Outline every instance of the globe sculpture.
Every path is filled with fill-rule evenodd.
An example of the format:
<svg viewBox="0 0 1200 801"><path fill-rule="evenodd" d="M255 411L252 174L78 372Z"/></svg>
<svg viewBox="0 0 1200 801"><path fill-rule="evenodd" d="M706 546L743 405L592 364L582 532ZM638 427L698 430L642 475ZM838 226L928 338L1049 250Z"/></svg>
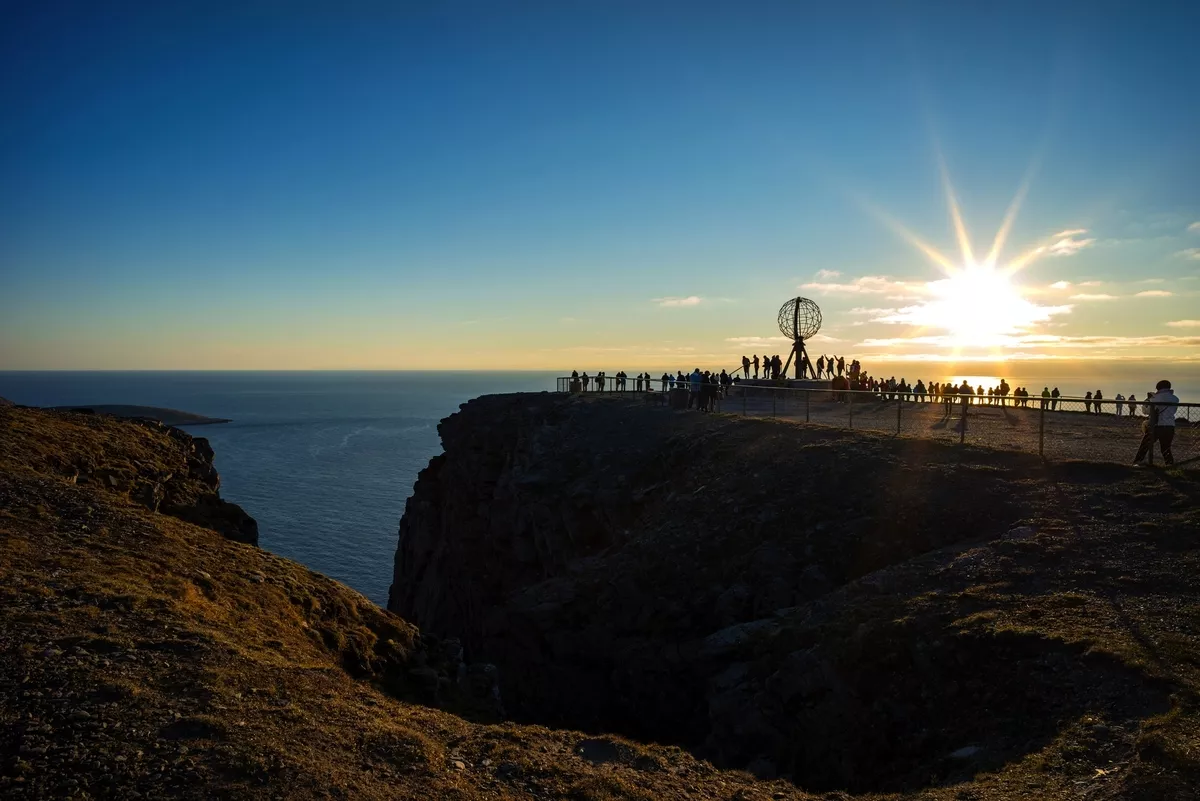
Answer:
<svg viewBox="0 0 1200 801"><path fill-rule="evenodd" d="M795 357L795 377L800 380L811 370L811 364L808 359L805 347L805 340L819 333L822 322L822 315L818 306L812 299L797 297L785 302L779 311L778 318L779 329L783 335L793 340L793 349L783 370L785 376L788 368Z"/></svg>

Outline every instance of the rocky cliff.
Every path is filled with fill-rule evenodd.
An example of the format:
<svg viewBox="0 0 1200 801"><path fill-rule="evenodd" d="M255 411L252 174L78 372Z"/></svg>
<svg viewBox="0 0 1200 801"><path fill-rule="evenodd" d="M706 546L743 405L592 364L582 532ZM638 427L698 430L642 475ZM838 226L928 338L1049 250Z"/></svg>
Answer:
<svg viewBox="0 0 1200 801"><path fill-rule="evenodd" d="M466 661L456 639L427 634L342 585L247 543L254 531L245 515L217 501L218 481L206 443L163 427L105 417L0 407L0 797L18 799L331 799L639 799L807 798L791 788L717 770L679 750L501 722L493 668Z"/></svg>
<svg viewBox="0 0 1200 801"><path fill-rule="evenodd" d="M1195 736L1194 695L1200 583L1182 563L1200 567L1195 535L1200 498L1195 479L1079 463L1050 469L1030 457L761 420L673 412L634 401L542 395L480 397L440 424L444 450L421 474L402 520L389 608L428 631L459 633L470 657L498 664L507 711L518 719L681 745L719 765L788 779L809 790L914 791L978 781L1003 797L1023 787L1042 797L1069 796L1080 781L1109 794L1146 786L1165 793L1199 785L1195 757L1162 756L1165 734Z"/></svg>
<svg viewBox="0 0 1200 801"><path fill-rule="evenodd" d="M213 464L214 453L207 440L151 420L140 420L131 426L111 416L85 412L57 412L23 409L6 412L5 443L8 461L36 471L65 478L69 483L96 486L102 491L128 499L152 511L157 511L215 530L234 541L258 544L257 522L236 505L223 500L219 494L220 478Z"/></svg>

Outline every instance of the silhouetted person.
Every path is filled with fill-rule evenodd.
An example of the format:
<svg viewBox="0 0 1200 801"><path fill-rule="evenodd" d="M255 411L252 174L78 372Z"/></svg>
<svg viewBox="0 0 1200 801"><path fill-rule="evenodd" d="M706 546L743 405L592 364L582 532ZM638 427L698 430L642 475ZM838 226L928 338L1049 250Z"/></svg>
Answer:
<svg viewBox="0 0 1200 801"><path fill-rule="evenodd" d="M699 405L700 401L700 395L703 377L698 368L695 368L688 380L689 390L688 409L693 408L693 404Z"/></svg>
<svg viewBox="0 0 1200 801"><path fill-rule="evenodd" d="M749 357L743 356L741 361L744 377L748 379L751 363Z"/></svg>
<svg viewBox="0 0 1200 801"><path fill-rule="evenodd" d="M1093 396L1094 413L1098 415L1102 413L1102 402L1103 398L1101 390L1097 389Z"/></svg>
<svg viewBox="0 0 1200 801"><path fill-rule="evenodd" d="M843 356L837 356L836 362L837 372L838 376L843 376L845 369L845 361Z"/></svg>
<svg viewBox="0 0 1200 801"><path fill-rule="evenodd" d="M1148 398L1145 407L1148 417L1145 434L1134 461L1134 465L1139 465L1150 453L1156 440L1159 444L1165 465L1170 466L1174 464L1172 445L1175 432L1175 419L1179 398L1173 393L1170 381L1162 380L1157 383L1156 392Z"/></svg>
<svg viewBox="0 0 1200 801"><path fill-rule="evenodd" d="M754 354L752 361L754 376L755 379L758 379L759 375L759 367L760 363L758 355Z"/></svg>
<svg viewBox="0 0 1200 801"><path fill-rule="evenodd" d="M1128 398L1128 410L1130 418L1136 416L1136 393L1131 392Z"/></svg>
<svg viewBox="0 0 1200 801"><path fill-rule="evenodd" d="M1057 410L1058 402L1061 394L1057 386L1051 392L1051 410Z"/></svg>
<svg viewBox="0 0 1200 801"><path fill-rule="evenodd" d="M817 377L820 378L825 369L826 362L824 356L819 356L816 363Z"/></svg>
<svg viewBox="0 0 1200 801"><path fill-rule="evenodd" d="M582 388L584 392L588 391L590 379L586 372L583 372L580 377L582 384Z"/></svg>
<svg viewBox="0 0 1200 801"><path fill-rule="evenodd" d="M1085 396L1085 413L1091 413L1091 402L1093 395L1091 391L1088 391Z"/></svg>
<svg viewBox="0 0 1200 801"><path fill-rule="evenodd" d="M1119 417L1123 416L1125 397L1119 393L1115 397L1115 415Z"/></svg>
<svg viewBox="0 0 1200 801"><path fill-rule="evenodd" d="M668 391L668 384L673 383L667 373L664 373L661 378L661 391L665 393Z"/></svg>

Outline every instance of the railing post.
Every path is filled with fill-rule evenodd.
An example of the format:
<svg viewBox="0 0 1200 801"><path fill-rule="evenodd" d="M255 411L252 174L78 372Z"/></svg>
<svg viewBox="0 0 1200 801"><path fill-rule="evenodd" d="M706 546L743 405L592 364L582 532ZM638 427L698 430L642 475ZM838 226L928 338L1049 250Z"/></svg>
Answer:
<svg viewBox="0 0 1200 801"><path fill-rule="evenodd" d="M1039 456L1044 459L1044 438L1045 424L1046 400L1042 399L1039 419Z"/></svg>
<svg viewBox="0 0 1200 801"><path fill-rule="evenodd" d="M967 408L966 397L962 395L962 413L960 423L960 445L965 445L965 435L967 423Z"/></svg>

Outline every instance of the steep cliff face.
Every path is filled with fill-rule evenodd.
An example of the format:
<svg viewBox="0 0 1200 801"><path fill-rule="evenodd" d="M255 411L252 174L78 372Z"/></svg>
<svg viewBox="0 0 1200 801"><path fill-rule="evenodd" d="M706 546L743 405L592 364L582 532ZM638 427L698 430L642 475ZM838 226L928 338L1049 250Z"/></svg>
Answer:
<svg viewBox="0 0 1200 801"><path fill-rule="evenodd" d="M422 472L402 520L389 608L428 630L460 632L470 655L499 665L506 706L517 718L681 744L722 765L788 775L810 789L900 789L959 779L1039 750L1057 736L1061 721L1081 716L1102 697L1106 716L1125 725L1165 708L1163 690L1118 659L1091 654L1085 644L1103 629L1080 620L1070 634L1028 622L1045 619L1059 580L1077 585L1076 569L1116 557L1107 539L1084 546L1080 532L1103 538L1121 533L1098 525L1126 508L1084 466L1052 474L1033 458L766 421L672 412L633 401L529 395L482 397L441 423L444 452ZM1176 503L1196 502L1195 487L1179 491ZM1103 482L1140 480L1124 472ZM1076 516L1075 502L1090 510L1086 520ZM1129 749L1129 738L1106 747Z"/></svg>
<svg viewBox="0 0 1200 801"><path fill-rule="evenodd" d="M680 751L499 723L492 670L464 662L458 641L425 634L350 589L296 564L164 511L192 508L217 489L209 453L200 442L164 429L107 418L0 408L0 798L225 799L546 799L700 799L726 801L732 792L771 796L772 788L743 776L722 774ZM135 491L146 484L161 488L157 512Z"/></svg>

